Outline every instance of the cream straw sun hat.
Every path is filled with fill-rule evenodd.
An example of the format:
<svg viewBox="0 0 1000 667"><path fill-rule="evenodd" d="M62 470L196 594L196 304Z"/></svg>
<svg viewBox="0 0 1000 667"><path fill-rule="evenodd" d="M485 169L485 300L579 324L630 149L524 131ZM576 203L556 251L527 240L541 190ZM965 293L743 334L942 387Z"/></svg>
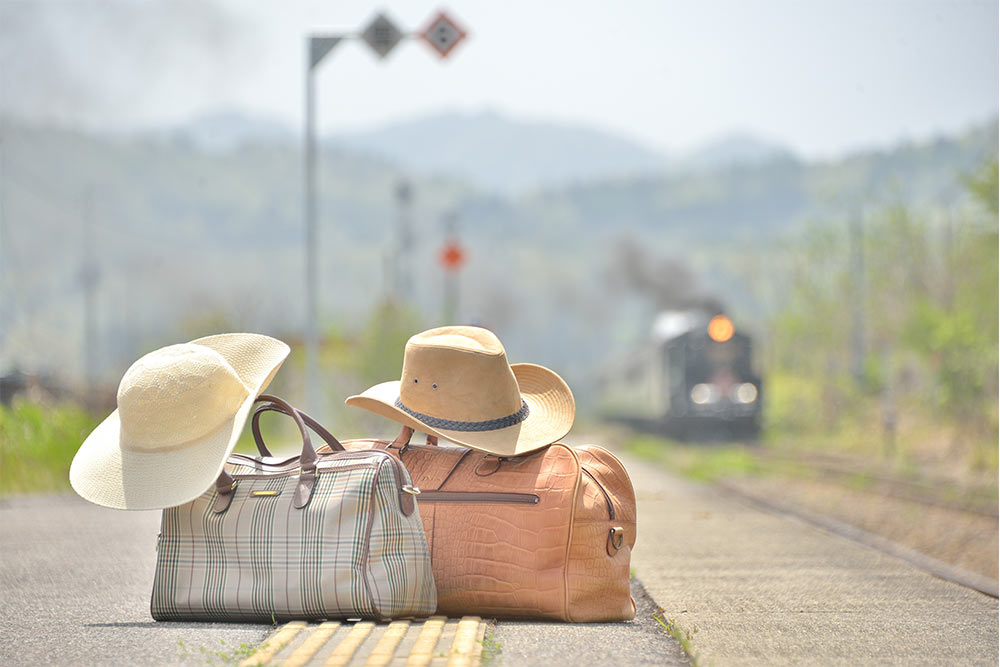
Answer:
<svg viewBox="0 0 1000 667"><path fill-rule="evenodd" d="M346 400L347 405L363 408L415 429L470 448L502 456L520 455L556 442L568 433L574 421L576 403L568 386L554 371L535 364L509 364L503 346L492 332L478 327L454 326L432 329L411 337L405 347L401 380L382 383Z"/></svg>
<svg viewBox="0 0 1000 667"><path fill-rule="evenodd" d="M127 510L157 509L183 504L201 495L218 477L241 432L256 398L266 387L290 351L286 343L258 334L221 334L155 350L135 362L124 374L117 394L118 408L87 437L75 456L70 471L71 485L80 496L98 505Z"/></svg>

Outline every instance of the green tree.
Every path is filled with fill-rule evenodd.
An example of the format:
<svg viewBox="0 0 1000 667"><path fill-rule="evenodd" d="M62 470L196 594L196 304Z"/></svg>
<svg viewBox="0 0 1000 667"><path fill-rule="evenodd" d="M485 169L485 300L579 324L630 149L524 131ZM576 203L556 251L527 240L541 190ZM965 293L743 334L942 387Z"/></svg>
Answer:
<svg viewBox="0 0 1000 667"><path fill-rule="evenodd" d="M972 445L974 462L989 462L996 443L998 386L998 196L997 160L993 158L965 180L970 198L945 210L918 211L901 205L886 206L865 216L863 223L863 273L853 258L848 224L816 223L796 246L786 304L774 323L776 377L793 378L799 401L811 400L813 423L829 430L847 419L862 421L880 412L889 424L898 409L929 416L953 432L953 441ZM857 333L853 310L860 300L863 314L863 340L867 361L860 383L851 373ZM785 407L785 417L802 425L802 409ZM781 381L770 392L782 398Z"/></svg>

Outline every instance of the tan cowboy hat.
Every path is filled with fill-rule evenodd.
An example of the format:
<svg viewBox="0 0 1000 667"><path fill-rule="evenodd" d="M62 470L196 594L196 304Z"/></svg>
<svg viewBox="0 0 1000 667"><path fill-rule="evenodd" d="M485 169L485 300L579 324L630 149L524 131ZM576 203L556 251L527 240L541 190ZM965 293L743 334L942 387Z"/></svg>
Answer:
<svg viewBox="0 0 1000 667"><path fill-rule="evenodd" d="M124 374L117 395L118 408L89 435L76 454L69 473L73 489L85 499L102 506L132 510L157 509L183 504L201 495L217 479L242 430L256 397L264 390L288 354L290 348L282 342L264 335L239 333L211 336L155 350L136 361Z"/></svg>
<svg viewBox="0 0 1000 667"><path fill-rule="evenodd" d="M568 386L554 371L535 364L509 364L502 344L492 332L478 327L453 326L431 329L411 337L405 347L401 380L382 383L346 400L347 405L363 408L415 429L470 448L502 456L520 455L556 442L568 433L574 421L576 403Z"/></svg>

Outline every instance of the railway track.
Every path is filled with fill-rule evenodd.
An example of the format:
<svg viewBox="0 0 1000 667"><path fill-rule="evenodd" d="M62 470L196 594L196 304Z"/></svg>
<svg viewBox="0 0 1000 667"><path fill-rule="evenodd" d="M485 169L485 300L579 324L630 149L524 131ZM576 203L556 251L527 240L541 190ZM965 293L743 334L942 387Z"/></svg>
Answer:
<svg viewBox="0 0 1000 667"><path fill-rule="evenodd" d="M950 480L929 478L909 479L891 475L863 463L821 454L769 452L753 447L754 455L766 465L770 472L805 481L811 481L844 489L846 493L859 492L975 517L980 522L998 517L996 487L981 486L966 488ZM740 501L766 511L799 520L825 531L901 559L937 577L971 588L994 598L998 597L998 583L995 579L936 558L881 534L870 532L856 525L853 519L849 523L815 507L810 509L799 500L789 501L791 497L773 493L765 493L736 479L728 480L716 480L717 486Z"/></svg>
<svg viewBox="0 0 1000 667"><path fill-rule="evenodd" d="M982 488L964 489L953 482L937 480L915 480L891 476L856 463L818 455L802 454L790 456L758 450L755 456L776 464L789 464L803 467L824 481L854 488L862 488L866 491L889 497L941 508L994 518L998 517L996 488Z"/></svg>
<svg viewBox="0 0 1000 667"><path fill-rule="evenodd" d="M830 533L901 559L939 578L967 587L994 598L1000 596L997 580L975 573L937 559L876 534L861 529L828 516L757 494L723 480L715 482L719 488L739 501L770 513L796 519Z"/></svg>

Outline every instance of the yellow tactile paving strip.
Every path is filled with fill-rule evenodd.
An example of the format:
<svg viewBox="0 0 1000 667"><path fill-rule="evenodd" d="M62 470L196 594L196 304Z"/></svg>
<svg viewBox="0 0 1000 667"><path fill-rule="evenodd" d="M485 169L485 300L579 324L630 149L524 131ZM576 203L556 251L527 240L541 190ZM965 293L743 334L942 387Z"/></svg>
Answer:
<svg viewBox="0 0 1000 667"><path fill-rule="evenodd" d="M259 649L251 656L240 663L240 667L261 664L265 664L279 651L298 634L299 631L306 627L306 623L301 621L292 621L277 629L270 637L268 637Z"/></svg>
<svg viewBox="0 0 1000 667"><path fill-rule="evenodd" d="M255 653L240 663L241 667L256 665L278 665L293 667L323 665L327 666L406 667L475 667L479 665L486 625L478 616L453 619L437 616L422 620L376 623L367 621L308 624L300 621L290 622L276 629Z"/></svg>
<svg viewBox="0 0 1000 667"><path fill-rule="evenodd" d="M344 667L350 662L357 650L375 627L374 622L357 622L348 633L335 647L332 653L324 663L324 667Z"/></svg>
<svg viewBox="0 0 1000 667"><path fill-rule="evenodd" d="M369 655L366 661L366 665L373 667L384 667L390 664L394 656L395 651L405 634L410 624L408 621L398 621L390 623L378 643Z"/></svg>
<svg viewBox="0 0 1000 667"><path fill-rule="evenodd" d="M406 667L423 667L429 664L433 656L434 650L442 633L446 621L446 617L433 617L424 622L423 626L414 646L410 652L406 662Z"/></svg>
<svg viewBox="0 0 1000 667"><path fill-rule="evenodd" d="M286 659L282 663L284 667L300 667L306 665L318 651L336 631L341 626L340 622L325 622L314 629L304 643L297 647L295 651Z"/></svg>

